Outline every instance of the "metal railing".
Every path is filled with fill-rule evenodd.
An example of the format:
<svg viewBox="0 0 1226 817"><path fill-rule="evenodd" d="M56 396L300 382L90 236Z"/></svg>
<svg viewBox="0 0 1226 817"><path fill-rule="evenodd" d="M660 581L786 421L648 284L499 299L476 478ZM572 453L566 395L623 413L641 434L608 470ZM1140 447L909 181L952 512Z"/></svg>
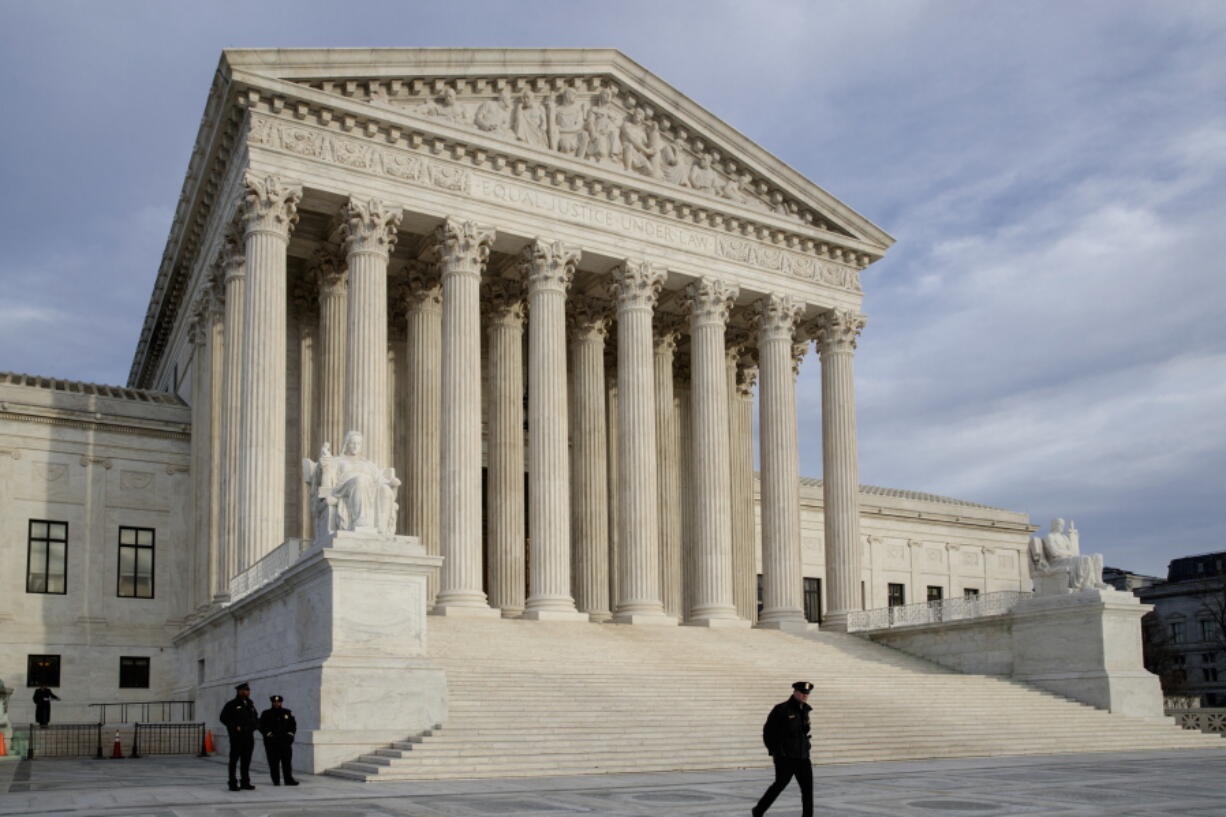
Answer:
<svg viewBox="0 0 1226 817"><path fill-rule="evenodd" d="M906 605L851 612L848 616L848 632L859 632L907 626L943 623L1005 614L1011 611L1019 601L1032 595L1028 592L1018 591L1001 591L991 593Z"/></svg>
<svg viewBox="0 0 1226 817"><path fill-rule="evenodd" d="M1175 718L1177 724L1185 729L1194 730L1226 736L1226 708L1198 708L1194 709L1165 709L1166 714Z"/></svg>
<svg viewBox="0 0 1226 817"><path fill-rule="evenodd" d="M307 540L297 539L287 539L283 544L271 551L254 564L231 579L229 589L231 603L251 594L274 579L296 562L310 544Z"/></svg>
<svg viewBox="0 0 1226 817"><path fill-rule="evenodd" d="M137 722L135 726L130 757L135 758L153 754L194 754L205 757L204 744L205 723L143 723Z"/></svg>
<svg viewBox="0 0 1226 817"><path fill-rule="evenodd" d="M114 702L88 704L98 715L98 722L104 724L142 722L148 723L157 722L181 722L194 720L194 701L165 700L160 701Z"/></svg>
<svg viewBox="0 0 1226 817"><path fill-rule="evenodd" d="M38 757L102 757L102 724L61 723L42 726L29 723L25 758L30 761Z"/></svg>

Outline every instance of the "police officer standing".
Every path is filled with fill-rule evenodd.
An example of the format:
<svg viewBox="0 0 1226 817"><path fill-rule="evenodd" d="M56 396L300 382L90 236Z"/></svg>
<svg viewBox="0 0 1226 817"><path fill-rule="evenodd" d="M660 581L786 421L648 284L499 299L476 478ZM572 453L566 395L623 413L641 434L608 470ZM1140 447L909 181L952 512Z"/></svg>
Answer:
<svg viewBox="0 0 1226 817"><path fill-rule="evenodd" d="M286 786L295 786L299 785L292 775L292 750L294 737L296 730L296 721L291 710L283 707L283 698L279 694L270 697L271 707L262 712L259 719L259 729L263 737L265 752L272 780L274 786L279 786L283 776Z"/></svg>
<svg viewBox="0 0 1226 817"><path fill-rule="evenodd" d="M245 682L236 686L236 696L223 707L219 719L226 728L230 746L228 770L229 791L240 791L239 780L236 776L236 765L241 763L241 790L255 790L250 780L250 766L254 744L254 736L259 724L258 712L250 697L250 686Z"/></svg>
<svg viewBox="0 0 1226 817"><path fill-rule="evenodd" d="M802 681L794 683L792 696L772 709L763 728L763 740L774 762L775 779L752 810L753 817L762 817L794 776L801 789L802 801L802 817L812 817L812 771L810 759L810 728L809 713L812 709L806 702L814 684Z"/></svg>

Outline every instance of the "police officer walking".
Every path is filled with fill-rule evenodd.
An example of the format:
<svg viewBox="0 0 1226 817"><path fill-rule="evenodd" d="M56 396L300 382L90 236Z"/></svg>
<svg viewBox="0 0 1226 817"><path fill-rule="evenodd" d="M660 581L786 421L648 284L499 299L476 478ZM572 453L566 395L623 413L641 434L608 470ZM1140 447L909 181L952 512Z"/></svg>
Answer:
<svg viewBox="0 0 1226 817"><path fill-rule="evenodd" d="M286 786L297 786L299 782L294 779L292 769L292 750L294 737L296 730L296 721L291 710L283 707L283 698L279 694L270 697L271 707L262 712L259 718L259 730L263 736L264 747L273 785L279 787L283 776Z"/></svg>
<svg viewBox="0 0 1226 817"><path fill-rule="evenodd" d="M250 686L245 682L236 686L236 697L225 704L219 717L220 722L226 727L230 746L228 770L229 791L240 791L239 778L236 777L236 765L241 765L241 790L255 790L250 780L250 766L254 744L254 736L259 724L258 712L250 697Z"/></svg>
<svg viewBox="0 0 1226 817"><path fill-rule="evenodd" d="M762 817L794 776L801 789L802 803L802 817L812 817L812 771L810 759L810 729L808 697L813 687L810 682L794 682L792 696L772 709L763 728L763 741L774 762L775 779L752 810L753 817Z"/></svg>

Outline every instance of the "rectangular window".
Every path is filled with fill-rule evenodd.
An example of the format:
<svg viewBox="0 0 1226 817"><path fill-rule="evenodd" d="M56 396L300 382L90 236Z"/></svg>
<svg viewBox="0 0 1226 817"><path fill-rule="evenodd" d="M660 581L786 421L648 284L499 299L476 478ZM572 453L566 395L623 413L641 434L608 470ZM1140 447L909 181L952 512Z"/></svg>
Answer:
<svg viewBox="0 0 1226 817"><path fill-rule="evenodd" d="M1213 652L1206 653L1201 653L1201 660L1203 664L1215 664L1217 659L1217 654Z"/></svg>
<svg viewBox="0 0 1226 817"><path fill-rule="evenodd" d="M28 552L26 593L66 594L66 559L68 526L66 522L30 519L28 527Z"/></svg>
<svg viewBox="0 0 1226 817"><path fill-rule="evenodd" d="M119 532L117 596L129 598L154 598L154 529L127 527L120 526Z"/></svg>
<svg viewBox="0 0 1226 817"><path fill-rule="evenodd" d="M941 602L943 599L943 586L927 586L927 602Z"/></svg>
<svg viewBox="0 0 1226 817"><path fill-rule="evenodd" d="M1184 640L1184 622L1171 622L1169 626L1170 634L1170 639L1173 644L1181 644Z"/></svg>
<svg viewBox="0 0 1226 817"><path fill-rule="evenodd" d="M888 606L892 607L905 605L905 585L901 583L888 583Z"/></svg>
<svg viewBox="0 0 1226 817"><path fill-rule="evenodd" d="M147 689L150 685L150 659L146 657L140 657L120 656L120 663L119 686L121 689L128 688L136 688Z"/></svg>
<svg viewBox="0 0 1226 817"><path fill-rule="evenodd" d="M1217 629L1216 622L1212 620L1200 620L1201 630L1201 640L1206 641L1212 641L1217 639Z"/></svg>
<svg viewBox="0 0 1226 817"><path fill-rule="evenodd" d="M979 596L979 588L967 587L963 591L964 599L970 599Z"/></svg>
<svg viewBox="0 0 1226 817"><path fill-rule="evenodd" d="M1207 668L1202 668L1203 681L1208 682L1217 682L1219 677L1219 673L1217 668Z"/></svg>
<svg viewBox="0 0 1226 817"><path fill-rule="evenodd" d="M804 577L803 582L804 594L803 598L805 621L821 623L821 578Z"/></svg>
<svg viewBox="0 0 1226 817"><path fill-rule="evenodd" d="M27 662L27 687L36 687L44 684L50 687L60 687L60 669L61 659L60 655L28 655Z"/></svg>

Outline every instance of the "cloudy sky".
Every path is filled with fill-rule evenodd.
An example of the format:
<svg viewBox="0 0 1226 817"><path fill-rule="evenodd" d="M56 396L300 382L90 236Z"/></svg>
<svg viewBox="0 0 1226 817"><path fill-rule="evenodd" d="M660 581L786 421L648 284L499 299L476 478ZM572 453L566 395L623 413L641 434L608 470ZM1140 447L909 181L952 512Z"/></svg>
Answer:
<svg viewBox="0 0 1226 817"><path fill-rule="evenodd" d="M898 244L864 275L869 323L857 356L862 482L955 496L1024 511L1039 525L1055 514L1076 518L1085 549L1103 551L1109 564L1159 575L1174 556L1226 547L1226 3L1183 1L1024 2L766 2L597 2L307 2L78 2L0 0L0 97L7 112L0 148L0 369L109 383L124 383L218 54L225 47L364 46L582 46L619 48L894 235ZM810 360L800 379L803 473L821 475L818 365Z"/></svg>

